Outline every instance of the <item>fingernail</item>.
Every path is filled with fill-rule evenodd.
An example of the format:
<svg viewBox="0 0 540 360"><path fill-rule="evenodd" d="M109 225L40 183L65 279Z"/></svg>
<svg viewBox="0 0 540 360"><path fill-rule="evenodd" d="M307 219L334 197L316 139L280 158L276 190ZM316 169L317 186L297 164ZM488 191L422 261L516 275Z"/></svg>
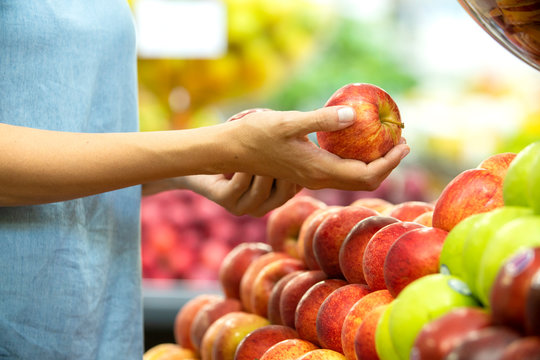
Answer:
<svg viewBox="0 0 540 360"><path fill-rule="evenodd" d="M346 125L350 125L354 122L355 118L355 114L353 109L350 107L342 107L337 111L340 124L345 126Z"/></svg>
<svg viewBox="0 0 540 360"><path fill-rule="evenodd" d="M399 144L406 144L407 143L405 138L403 137L401 137Z"/></svg>
<svg viewBox="0 0 540 360"><path fill-rule="evenodd" d="M401 159L402 159L409 154L410 150L410 149L411 148L407 147L402 151L401 155Z"/></svg>

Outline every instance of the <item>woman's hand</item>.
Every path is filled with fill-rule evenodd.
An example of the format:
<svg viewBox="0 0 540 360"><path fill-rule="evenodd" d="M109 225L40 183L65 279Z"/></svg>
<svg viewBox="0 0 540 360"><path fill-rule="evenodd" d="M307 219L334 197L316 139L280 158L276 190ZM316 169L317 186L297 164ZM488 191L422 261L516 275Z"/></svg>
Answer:
<svg viewBox="0 0 540 360"><path fill-rule="evenodd" d="M245 173L236 173L229 179L223 175L196 175L180 177L166 180L162 182L151 183L143 186L143 195L149 195L163 190L182 189L189 189L217 203L233 214L238 215L249 215L258 217L263 216L271 210L282 205L302 188L287 181L263 176L255 176Z"/></svg>
<svg viewBox="0 0 540 360"><path fill-rule="evenodd" d="M352 124L354 117L354 111L348 107L328 107L308 112L291 111L287 112L268 111L249 114L228 126L234 126L233 141L237 146L234 151L235 167L249 173L283 179L310 189L333 188L347 190L375 190L409 152L409 148L404 139L384 156L367 164L358 160L344 159L318 147L308 139L308 134L319 131L332 131L344 128Z"/></svg>

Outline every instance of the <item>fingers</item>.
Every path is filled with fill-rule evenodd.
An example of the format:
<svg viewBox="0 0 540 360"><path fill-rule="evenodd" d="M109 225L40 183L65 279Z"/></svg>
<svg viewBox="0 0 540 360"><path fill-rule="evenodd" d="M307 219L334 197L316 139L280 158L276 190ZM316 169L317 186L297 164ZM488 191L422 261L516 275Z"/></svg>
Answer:
<svg viewBox="0 0 540 360"><path fill-rule="evenodd" d="M257 209L269 198L272 191L274 180L273 178L264 176L255 176L249 188L239 199L236 206L237 212L244 214L249 214L257 212Z"/></svg>
<svg viewBox="0 0 540 360"><path fill-rule="evenodd" d="M355 119L355 113L353 108L342 106L334 106L332 107L326 107L312 111L295 113L299 115L293 120L298 122L297 127L304 134L321 131L333 131L345 128L353 124Z"/></svg>
<svg viewBox="0 0 540 360"><path fill-rule="evenodd" d="M264 215L273 209L280 206L296 194L298 190L296 185L284 180L273 179L273 178L262 176L255 176L251 186L247 192L240 198L236 207L237 212L259 217Z"/></svg>
<svg viewBox="0 0 540 360"><path fill-rule="evenodd" d="M321 151L317 157L319 164L316 172L312 172L310 178L296 181L310 189L333 188L344 190L361 191L374 191L386 177L398 166L401 161L409 152L409 146L404 143L400 143L390 150L386 155L367 164L358 160L344 159L338 157L330 153Z"/></svg>
<svg viewBox="0 0 540 360"><path fill-rule="evenodd" d="M408 145L404 143L399 144L390 150L386 155L367 164L367 170L376 174L386 174L392 171L410 151L410 149Z"/></svg>

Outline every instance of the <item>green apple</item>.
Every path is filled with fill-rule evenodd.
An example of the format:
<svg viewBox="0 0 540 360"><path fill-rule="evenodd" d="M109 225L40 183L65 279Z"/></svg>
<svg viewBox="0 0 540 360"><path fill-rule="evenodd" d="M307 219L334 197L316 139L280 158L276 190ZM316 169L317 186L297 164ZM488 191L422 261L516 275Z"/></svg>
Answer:
<svg viewBox="0 0 540 360"><path fill-rule="evenodd" d="M455 276L438 273L425 276L414 281L404 288L397 297L390 313L389 330L391 339L400 360L408 360L417 335L425 324L457 307L470 306L479 306L478 302L472 295L465 282Z"/></svg>
<svg viewBox="0 0 540 360"><path fill-rule="evenodd" d="M390 336L389 327L389 320L393 305L397 300L393 300L392 302L387 305L381 305L386 307L378 323L375 334L375 341L376 351L378 355L381 360L391 360L400 359L395 349Z"/></svg>
<svg viewBox="0 0 540 360"><path fill-rule="evenodd" d="M497 232L486 247L480 259L479 270L476 282L477 295L481 302L487 306L489 305L489 296L492 285L499 270L507 260L518 252L528 247L540 246L540 216L529 215L515 219L502 226Z"/></svg>
<svg viewBox="0 0 540 360"><path fill-rule="evenodd" d="M474 224L467 235L467 239L464 244L462 257L464 273L463 279L468 285L472 293L477 295L476 282L479 270L479 260L492 237L497 233L500 228L510 221L517 218L528 215L532 215L532 209L526 207L512 206L504 206L483 214Z"/></svg>
<svg viewBox="0 0 540 360"><path fill-rule="evenodd" d="M439 265L441 273L454 275L463 279L465 277L463 261L463 248L469 232L474 225L485 213L480 213L469 216L457 224L448 234L445 240L440 254Z"/></svg>
<svg viewBox="0 0 540 360"><path fill-rule="evenodd" d="M537 167L535 170L532 166L536 159L540 157L540 141L530 144L518 153L517 155L511 163L509 167L503 183L503 196L505 205L512 206L523 206L527 207L532 205L531 197L529 193L529 184L532 173L540 171Z"/></svg>
<svg viewBox="0 0 540 360"><path fill-rule="evenodd" d="M537 156L533 162L531 168L531 172L529 182L529 188L530 202L536 214L540 214L540 156Z"/></svg>

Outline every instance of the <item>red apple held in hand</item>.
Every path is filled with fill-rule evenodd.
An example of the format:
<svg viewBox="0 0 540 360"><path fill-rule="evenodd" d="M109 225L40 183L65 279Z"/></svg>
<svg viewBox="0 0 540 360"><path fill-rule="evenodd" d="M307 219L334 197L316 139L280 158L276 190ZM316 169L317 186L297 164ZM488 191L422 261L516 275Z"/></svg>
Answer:
<svg viewBox="0 0 540 360"><path fill-rule="evenodd" d="M363 297L354 304L349 311L346 316L343 323L341 333L341 339L343 354L349 359L356 359L355 344L355 340L359 327L365 320L368 314L376 308L390 303L394 299L390 293L386 290L379 290L368 294ZM373 333L373 347L374 345L374 331ZM375 330L375 328L370 330Z"/></svg>
<svg viewBox="0 0 540 360"><path fill-rule="evenodd" d="M369 197L367 198L361 198L356 200L349 205L354 206L361 206L369 208L375 210L381 214L386 211L393 208L394 204L386 200L379 198L375 198Z"/></svg>
<svg viewBox="0 0 540 360"><path fill-rule="evenodd" d="M312 350L319 349L316 345L308 341L301 339L287 339L279 342L274 345L267 350L262 356L259 360L295 360L299 357L307 353Z"/></svg>
<svg viewBox="0 0 540 360"><path fill-rule="evenodd" d="M305 269L304 263L297 259L289 258L291 259L279 259L263 267L253 282L251 296L251 308L253 313L265 317L267 316L269 299L273 288L278 281L289 273Z"/></svg>
<svg viewBox="0 0 540 360"><path fill-rule="evenodd" d="M504 205L502 186L503 186L503 179L489 170L481 169L468 169L453 178L443 190L435 206L433 216L433 227L449 231L462 220L474 214L486 212Z"/></svg>
<svg viewBox="0 0 540 360"><path fill-rule="evenodd" d="M434 205L426 202L418 201L408 201L395 205L392 209L388 214L388 216L393 217L399 220L404 221L408 221L410 222L414 220L419 216L424 213L434 210Z"/></svg>
<svg viewBox="0 0 540 360"><path fill-rule="evenodd" d="M340 268L346 280L350 283L366 283L362 265L364 252L367 245L370 240L375 233L387 225L398 222L398 220L394 218L386 216L371 216L362 220L355 225L347 235L340 248L339 257L339 262Z"/></svg>
<svg viewBox="0 0 540 360"><path fill-rule="evenodd" d="M318 312L321 305L328 296L335 290L348 284L346 281L339 279L328 279L319 282L312 286L301 298L297 306L295 314L295 328L301 338L309 341L319 346L319 343L317 335L316 322Z"/></svg>
<svg viewBox="0 0 540 360"><path fill-rule="evenodd" d="M284 276L276 282L271 290L270 295L268 302L268 306L267 317L272 324L280 325L284 324L281 316L280 307L280 301L282 297L284 287L292 280L304 271L298 270L299 271L294 271Z"/></svg>
<svg viewBox="0 0 540 360"><path fill-rule="evenodd" d="M505 348L501 356L500 360L536 360L540 359L540 337L536 336L526 336L528 337L523 337L512 342Z"/></svg>
<svg viewBox="0 0 540 360"><path fill-rule="evenodd" d="M369 287L373 290L379 290L386 289L386 286L384 276L384 264L386 256L390 248L397 239L402 235L407 232L415 229L424 228L422 225L411 222L397 222L385 226L375 233L369 241L365 249L362 263L364 276Z"/></svg>
<svg viewBox="0 0 540 360"><path fill-rule="evenodd" d="M468 334L478 330L492 325L492 320L490 315L484 308L468 307L461 307L452 310L441 316L423 326L416 338L411 353L411 360L418 360L428 359L432 360L443 360Z"/></svg>
<svg viewBox="0 0 540 360"><path fill-rule="evenodd" d="M378 215L377 212L371 209L358 206L346 206L335 211L325 218L322 223L318 226L313 239L313 250L317 261L322 270L327 274L329 278L339 278L343 277L339 264L339 254L340 248L350 230L360 221L368 217Z"/></svg>
<svg viewBox="0 0 540 360"><path fill-rule="evenodd" d="M315 284L327 278L326 274L322 271L318 270L312 270L308 271L303 271L291 281L284 285L279 302L279 307L280 317L284 325L294 328L295 324L295 315L297 306L303 295Z"/></svg>
<svg viewBox="0 0 540 360"><path fill-rule="evenodd" d="M511 152L502 153L493 155L487 158L480 163L477 168L485 169L490 171L494 174L498 176L503 179L506 175L508 168L513 160L517 154Z"/></svg>
<svg viewBox="0 0 540 360"><path fill-rule="evenodd" d="M527 295L531 288L531 282L536 273L540 272L540 248L529 248L524 251L519 253L508 260L499 271L491 289L489 303L493 318L495 324L509 326L520 332L524 332L525 328L526 317L525 312Z"/></svg>
<svg viewBox="0 0 540 360"><path fill-rule="evenodd" d="M289 200L284 204L271 212L268 218L267 227L267 241L275 251L287 253L294 257L298 257L297 248L297 242L301 226L308 216L315 211L326 207L325 203L313 197L304 195L297 195Z"/></svg>
<svg viewBox="0 0 540 360"><path fill-rule="evenodd" d="M316 323L317 336L321 347L329 349L343 353L341 338L342 329L345 318L353 305L363 297L370 293L369 287L363 284L348 284L333 291L322 303L317 314Z"/></svg>
<svg viewBox="0 0 540 360"><path fill-rule="evenodd" d="M383 269L385 284L390 293L396 298L403 288L413 281L423 276L430 274L434 274L439 272L439 260L442 247L448 233L443 230L431 227L426 227L409 231L397 238L388 251L385 260Z"/></svg>
<svg viewBox="0 0 540 360"><path fill-rule="evenodd" d="M341 206L328 206L326 208L314 211L302 224L298 237L298 251L299 258L305 262L308 269L315 270L320 270L320 267L315 257L313 249L313 241L314 235L318 227L321 223L331 212L341 208Z"/></svg>
<svg viewBox="0 0 540 360"><path fill-rule="evenodd" d="M199 352L203 336L210 325L215 321L224 315L231 312L237 312L242 310L242 304L238 299L228 298L224 298L214 302L210 302L204 306L198 311L193 320L190 329L190 335L191 341L197 352Z"/></svg>
<svg viewBox="0 0 540 360"><path fill-rule="evenodd" d="M242 243L233 248L225 257L221 263L218 275L219 282L226 297L240 299L240 285L241 279L250 264L257 258L272 251L271 246L265 243L259 242L252 243L246 242L247 243Z"/></svg>
<svg viewBox="0 0 540 360"><path fill-rule="evenodd" d="M262 255L254 260L248 267L242 277L240 284L240 299L245 311L249 312L253 312L251 305L251 293L253 288L253 284L256 278L259 274L263 267L274 261L285 258L292 259L291 256L283 252L270 252L270 253Z"/></svg>
<svg viewBox="0 0 540 360"><path fill-rule="evenodd" d="M375 308L368 313L367 313L354 334L354 352L351 356L355 357L347 357L347 359L370 360L378 360L379 356L376 350L375 333L376 335L377 326L381 317L387 306L383 305Z"/></svg>
<svg viewBox="0 0 540 360"><path fill-rule="evenodd" d="M205 305L222 300L223 296L216 294L201 294L187 301L179 310L176 315L174 323L174 334L175 342L182 347L193 351L197 350L191 339L191 329L194 319L197 314Z"/></svg>
<svg viewBox="0 0 540 360"><path fill-rule="evenodd" d="M281 341L288 339L298 338L298 333L293 329L289 327L281 325L267 325L257 329L248 334L239 344L236 350L234 360L247 360L260 359L265 352L272 346Z"/></svg>
<svg viewBox="0 0 540 360"><path fill-rule="evenodd" d="M336 91L324 106L334 106L345 105L353 108L356 116L354 124L344 129L331 132L317 132L317 139L320 147L343 158L356 159L368 163L383 156L391 149L400 142L402 129L404 125L401 120L399 109L390 95L380 88L370 84L355 83L344 86Z"/></svg>
<svg viewBox="0 0 540 360"><path fill-rule="evenodd" d="M488 359L499 360L503 352L507 345L520 338L520 334L507 327L495 326L490 326L471 332L461 341L459 345L452 350L448 355L447 359L464 360L479 360Z"/></svg>

